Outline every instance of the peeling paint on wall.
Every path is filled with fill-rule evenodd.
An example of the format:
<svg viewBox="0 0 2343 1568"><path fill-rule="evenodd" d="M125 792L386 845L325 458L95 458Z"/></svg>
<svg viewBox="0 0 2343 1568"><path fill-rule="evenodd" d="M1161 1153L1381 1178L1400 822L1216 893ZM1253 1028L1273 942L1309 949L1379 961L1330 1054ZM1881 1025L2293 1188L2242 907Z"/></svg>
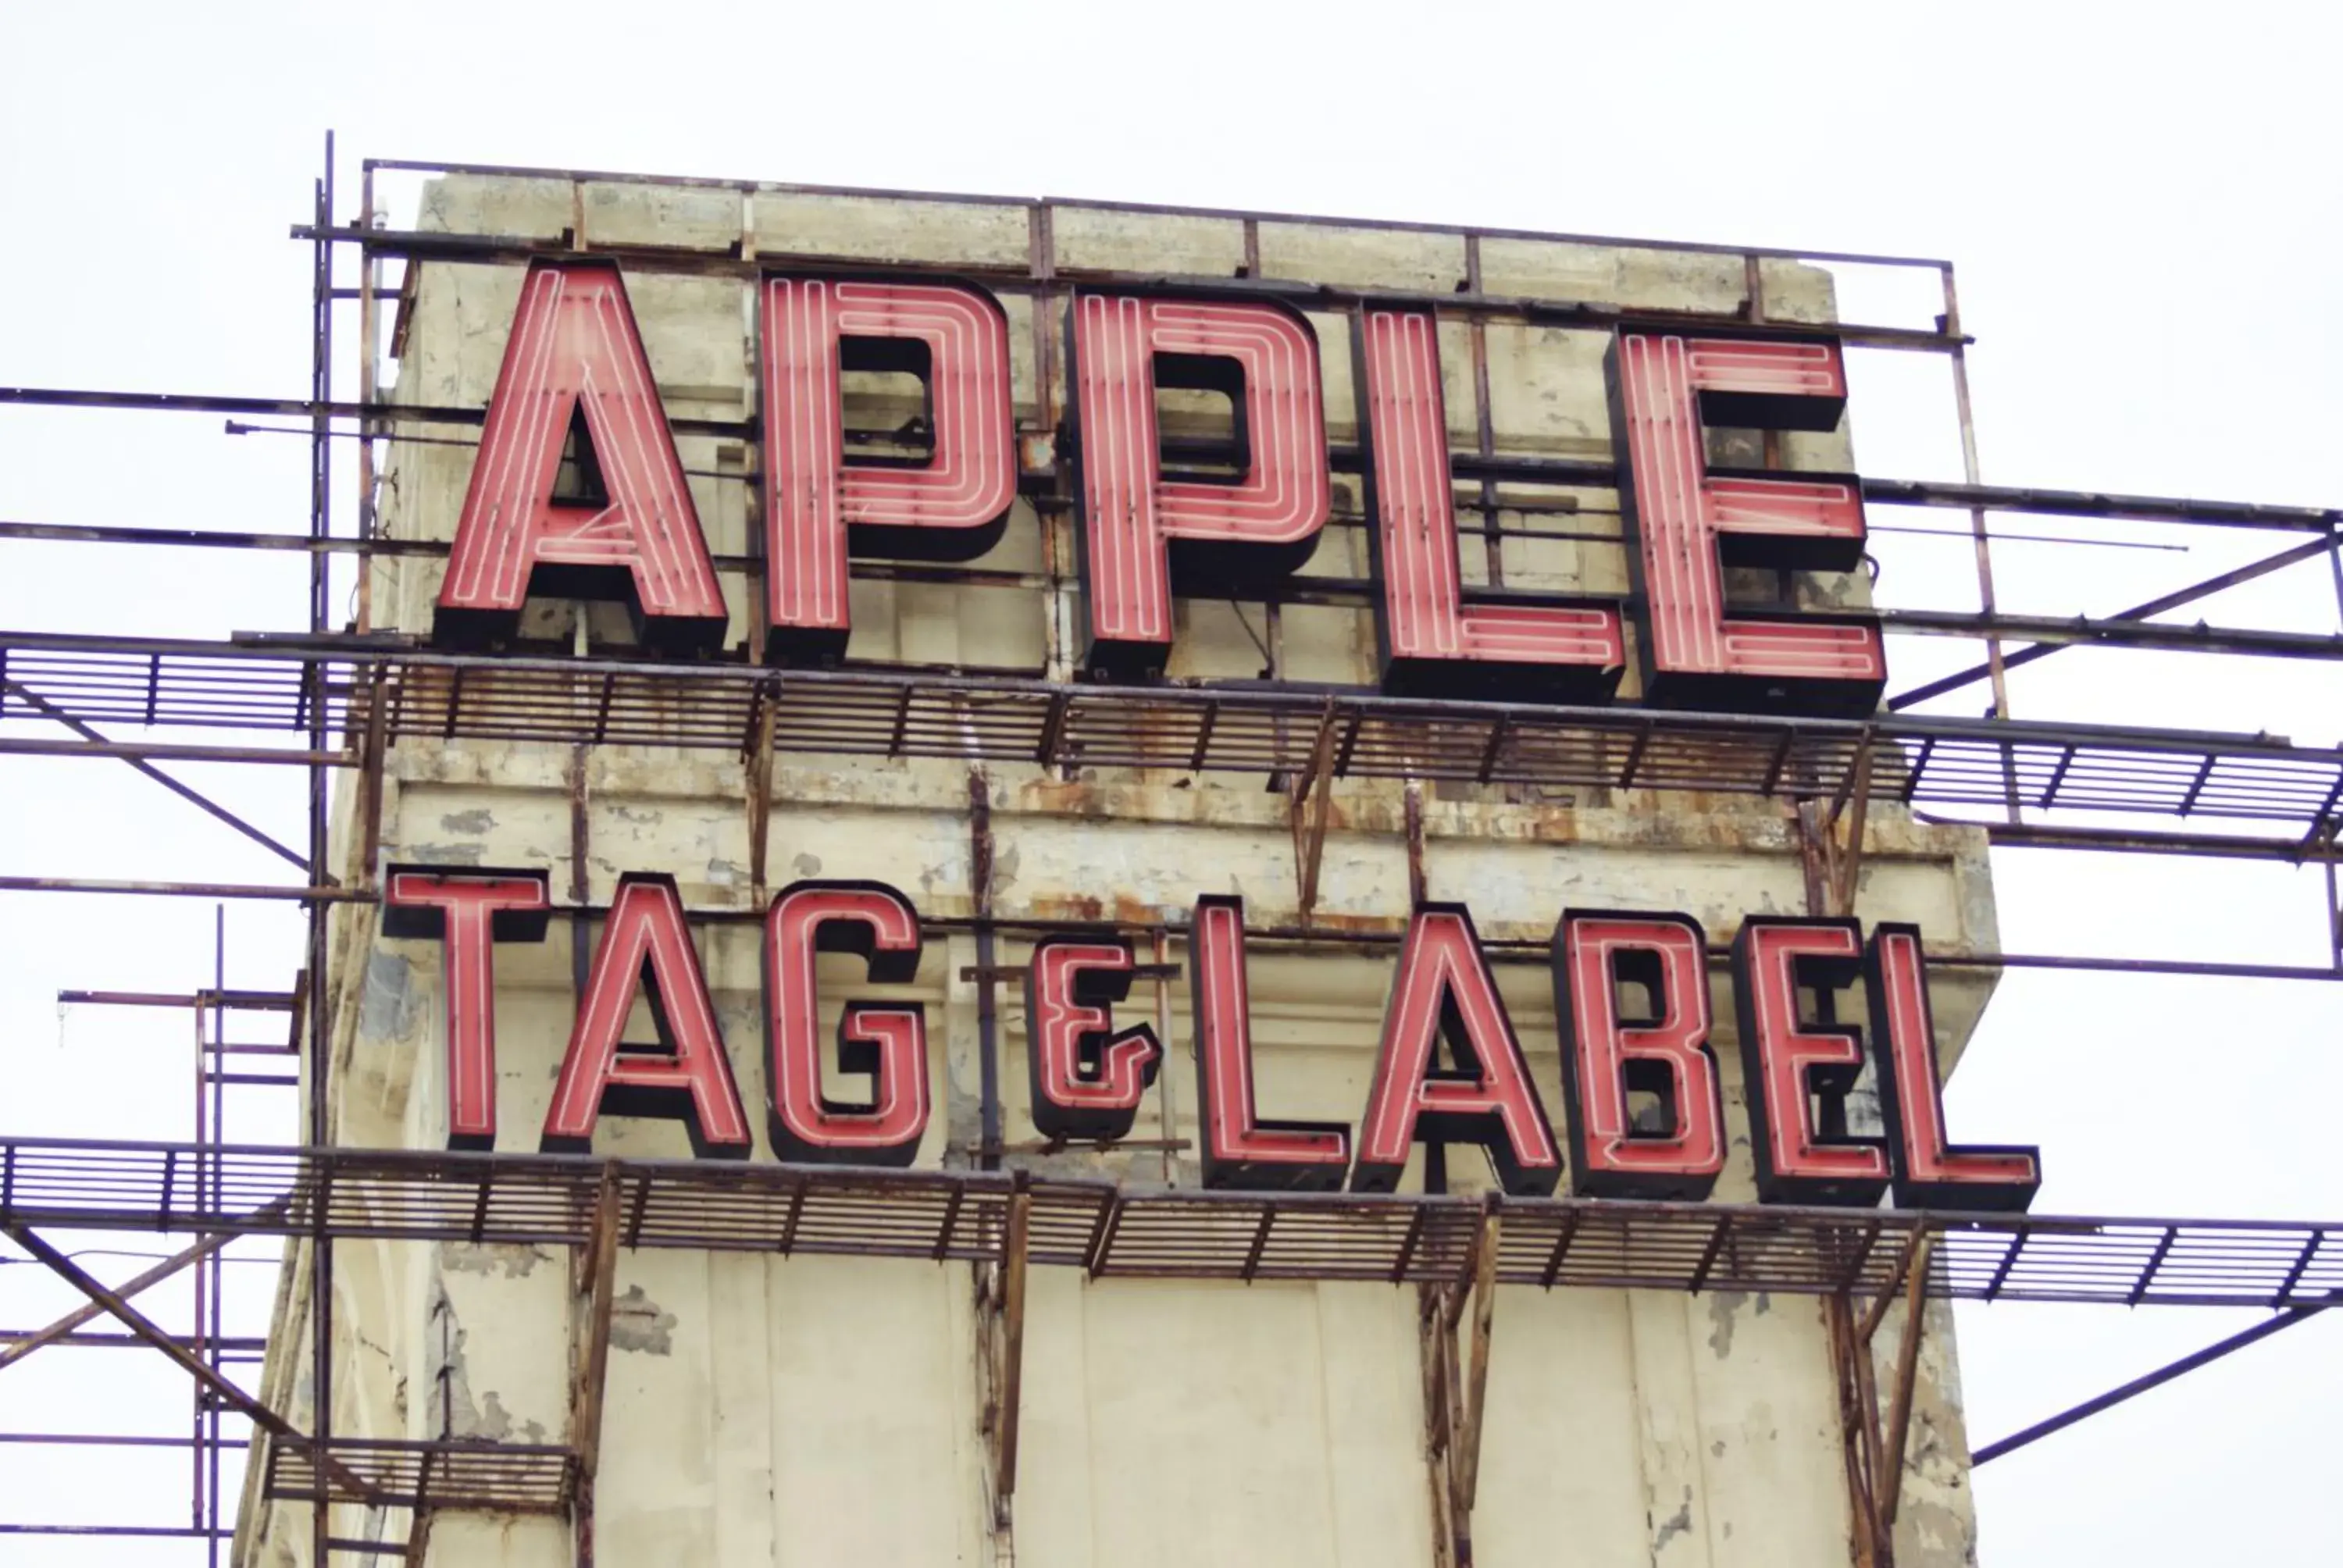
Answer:
<svg viewBox="0 0 2343 1568"><path fill-rule="evenodd" d="M489 1276L500 1273L506 1279L522 1278L531 1273L539 1263L552 1261L550 1253L534 1244L447 1243L440 1249L443 1266L452 1271Z"/></svg>
<svg viewBox="0 0 2343 1568"><path fill-rule="evenodd" d="M379 1039L405 1039L410 1036L416 1024L418 1000L412 985L412 966L405 956L378 949L369 955L361 1003L360 1030L367 1036Z"/></svg>
<svg viewBox="0 0 2343 1568"><path fill-rule="evenodd" d="M631 1285L613 1302L609 1341L614 1348L666 1356L671 1354L677 1318L649 1298L639 1284Z"/></svg>

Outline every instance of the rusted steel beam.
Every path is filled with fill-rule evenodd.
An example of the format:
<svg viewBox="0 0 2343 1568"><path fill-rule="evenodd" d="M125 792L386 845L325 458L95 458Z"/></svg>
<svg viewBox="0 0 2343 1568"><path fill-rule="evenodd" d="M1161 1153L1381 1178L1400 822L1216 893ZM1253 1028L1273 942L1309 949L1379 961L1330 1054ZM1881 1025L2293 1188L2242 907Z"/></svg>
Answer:
<svg viewBox="0 0 2343 1568"><path fill-rule="evenodd" d="M126 1301L221 1250L235 1239L231 1234L210 1235L145 1271L116 1289L116 1298ZM96 1298L0 1352L0 1370L12 1365L48 1344L67 1337L76 1329L110 1310Z"/></svg>
<svg viewBox="0 0 2343 1568"><path fill-rule="evenodd" d="M1889 1277L1864 1314L1855 1331L1857 1343L1867 1350L1874 1341L1898 1291L1913 1274L1915 1261L1923 1255L1922 1250L1931 1233L1924 1223L1913 1228ZM1926 1276L1924 1268L1917 1276L1925 1284Z"/></svg>
<svg viewBox="0 0 2343 1568"><path fill-rule="evenodd" d="M1496 1289L1496 1270L1501 1237L1501 1215L1493 1202L1484 1210L1477 1245L1473 1293L1473 1333L1463 1398L1463 1422L1454 1444L1455 1488L1460 1508L1469 1513L1475 1504Z"/></svg>
<svg viewBox="0 0 2343 1568"><path fill-rule="evenodd" d="M159 761L223 762L343 767L355 765L357 759L352 752L333 750L315 752L307 749L136 741L91 740L66 741L0 737L0 755Z"/></svg>
<svg viewBox="0 0 2343 1568"><path fill-rule="evenodd" d="M1327 698L1307 773L1295 785L1290 805L1296 858L1299 921L1307 928L1316 903L1331 799L1333 768L1333 748L1337 713L1333 698Z"/></svg>
<svg viewBox="0 0 2343 1568"><path fill-rule="evenodd" d="M1867 1380L1859 1370L1867 1364L1869 1352L1857 1342L1850 1300L1842 1292L1825 1298L1825 1317L1837 1391L1845 1478L1848 1500L1852 1557L1855 1568L1889 1568L1881 1553L1882 1536L1874 1482L1875 1472L1875 1406L1868 1404Z"/></svg>
<svg viewBox="0 0 2343 1568"><path fill-rule="evenodd" d="M589 1568L595 1558L596 1496L618 1239L619 1199L618 1166L607 1162L598 1187L589 1234L577 1261L568 1438L576 1463L574 1489L570 1499L576 1560L581 1568Z"/></svg>
<svg viewBox="0 0 2343 1568"><path fill-rule="evenodd" d="M62 989L55 995L59 1005L101 1005L173 1008L224 1008L229 1010L288 1012L294 1010L297 999L293 993L239 990L200 990L190 993L130 992Z"/></svg>
<svg viewBox="0 0 2343 1568"><path fill-rule="evenodd" d="M1435 1568L1457 1568L1460 1562L1470 1561L1469 1527L1458 1508L1451 1454L1454 1424L1452 1352L1455 1339L1448 1316L1447 1286L1425 1282L1419 1286L1418 1302L1420 1374L1423 1408L1424 1449Z"/></svg>
<svg viewBox="0 0 2343 1568"><path fill-rule="evenodd" d="M1926 1332L1926 1284L1935 1241L1935 1232L1925 1231L1911 1265L1906 1295L1906 1315L1885 1432L1879 1506L1883 1530L1892 1530L1898 1513L1903 1485L1903 1471L1916 1380L1918 1355Z"/></svg>
<svg viewBox="0 0 2343 1568"><path fill-rule="evenodd" d="M1234 298L1272 298L1321 309L1366 302L1409 305L1457 317L1519 319L1543 325L1614 328L1624 323L1734 329L1743 333L1794 336L1812 327L1751 323L1741 313L1596 305L1562 298L1491 295L1473 292L1373 289L1283 279L1213 276L1181 279L1183 293ZM554 241L498 235L387 230L310 225L291 227L292 237L314 243L357 243L366 256L473 265L512 265L569 256L575 247ZM770 251L752 259L720 251L613 243L595 246L595 253L639 273L754 278L780 253ZM1026 263L961 260L952 269L1005 293L1051 295L1071 283L1161 286L1162 274L1058 266L1056 279L1036 280ZM1830 330L1843 342L1875 347L1944 351L1961 340L1933 329L1835 322ZM886 262L822 252L792 252L786 258L794 266L850 266L860 270L891 270Z"/></svg>
<svg viewBox="0 0 2343 1568"><path fill-rule="evenodd" d="M1059 208L1216 219L1257 226L1261 223L1321 225L1382 231L1549 241L1685 253L1757 256L1785 260L1936 269L1950 265L1940 258L1875 253L1823 251L1433 223L1419 221L1300 214L1262 209L1210 207L1123 201L1032 197L990 194L834 186L760 180L370 157L363 166L381 170L739 191L743 193L891 199L1031 210L1046 220ZM1248 249L1249 262L1258 264L1257 246Z"/></svg>
<svg viewBox="0 0 2343 1568"><path fill-rule="evenodd" d="M2097 618L1902 609L1875 610L1887 634L1976 638L2009 637L2041 645L2072 645L2315 659L2343 658L2343 635L2288 632L2247 628L2177 625L2121 617Z"/></svg>
<svg viewBox="0 0 2343 1568"><path fill-rule="evenodd" d="M372 902L375 896L369 892L336 886L312 887L114 879L0 876L0 892L61 892L186 897L218 900L275 900L325 902Z"/></svg>
<svg viewBox="0 0 2343 1568"><path fill-rule="evenodd" d="M1002 1262L1003 1277L1000 1323L1001 1332L1000 1405L994 1436L996 1524L1006 1527L1016 1485L1021 1420L1022 1342L1025 1321L1031 1194L1025 1172L1020 1171L1009 1201L1007 1234Z"/></svg>
<svg viewBox="0 0 2343 1568"><path fill-rule="evenodd" d="M751 887L758 902L762 903L767 887L769 832L771 815L771 779L775 758L775 730L779 686L778 681L759 689L753 700L754 717L743 773L743 784L747 810Z"/></svg>

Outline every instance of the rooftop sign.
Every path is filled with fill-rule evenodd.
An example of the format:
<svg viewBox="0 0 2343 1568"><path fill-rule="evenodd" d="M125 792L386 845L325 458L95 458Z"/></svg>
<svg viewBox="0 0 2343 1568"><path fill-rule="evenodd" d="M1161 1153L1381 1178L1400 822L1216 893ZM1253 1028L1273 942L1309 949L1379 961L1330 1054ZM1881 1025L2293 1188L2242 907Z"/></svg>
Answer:
<svg viewBox="0 0 2343 1568"><path fill-rule="evenodd" d="M1728 1137L1711 1027L1705 935L1686 914L1564 910L1550 952L1563 1055L1561 1140L1463 903L1419 904L1408 924L1387 1004L1373 1084L1357 1124L1282 1121L1255 1098L1242 900L1206 895L1192 909L1188 963L1205 1185L1229 1189L1393 1191L1416 1143L1478 1143L1509 1193L1551 1195L1567 1169L1578 1196L1705 1199L1724 1166ZM2036 1150L1953 1145L1943 1111L1921 938L1916 926L1840 919L1749 916L1730 948L1731 976L1760 1198L1870 1207L1893 1187L1899 1206L2024 1210L2040 1183ZM809 880L781 890L766 915L762 966L769 1144L785 1161L907 1166L929 1126L930 1082L925 1008L916 1001L849 1000L838 1015L838 1062L870 1086L854 1101L824 1092L816 959L823 951L860 955L874 982L909 981L924 943L919 913L904 893L879 882ZM586 1152L603 1111L679 1118L702 1157L746 1158L754 1141L675 879L635 872L622 877L585 980L538 1147ZM1071 930L1036 941L1024 979L1033 1121L1045 1138L1110 1142L1127 1136L1166 1051L1151 1024L1118 1026L1113 1010L1134 980L1134 951L1123 938ZM445 953L450 1144L493 1149L498 1139L493 974L497 942L543 940L551 907L544 871L392 866L385 879L385 934L438 938ZM1849 1133L1845 1101L1866 1064L1875 1070L1887 1137ZM649 999L660 1038L653 1046L621 1040L639 991ZM1835 995L1860 980L1868 1001L1867 1025L1839 1021Z"/></svg>
<svg viewBox="0 0 2343 1568"><path fill-rule="evenodd" d="M1624 601L1472 588L1461 572L1435 317L1426 306L1369 304L1358 313L1353 347L1383 688L1395 693L1595 703L1611 701L1624 671L1632 618L1646 703L1708 710L1867 715L1886 678L1881 628L1872 617L1737 608L1724 589L1726 566L1845 571L1861 564L1866 531L1859 487L1853 475L1712 467L1707 427L1833 430L1846 405L1842 347L1828 335L1743 337L1621 327L1605 361L1633 593ZM1172 644L1172 597L1269 590L1306 563L1332 514L1321 345L1311 321L1282 303L1202 293L1083 287L1073 294L1065 330L1071 406L1060 437L1073 471L1086 672L1140 681L1161 674ZM759 288L765 660L788 665L836 660L852 629L847 583L850 556L970 560L999 540L1020 481L1006 314L990 292L968 281L795 273L765 275ZM435 637L460 647L509 638L531 587L630 602L647 646L675 655L713 652L729 614L618 265L605 260L538 260L528 268L437 608ZM840 373L883 367L917 377L930 414L924 457L848 457ZM1155 396L1164 387L1214 391L1228 398L1234 435L1226 461L1202 471L1166 455ZM577 424L589 437L601 487L589 501L560 498L555 484Z"/></svg>

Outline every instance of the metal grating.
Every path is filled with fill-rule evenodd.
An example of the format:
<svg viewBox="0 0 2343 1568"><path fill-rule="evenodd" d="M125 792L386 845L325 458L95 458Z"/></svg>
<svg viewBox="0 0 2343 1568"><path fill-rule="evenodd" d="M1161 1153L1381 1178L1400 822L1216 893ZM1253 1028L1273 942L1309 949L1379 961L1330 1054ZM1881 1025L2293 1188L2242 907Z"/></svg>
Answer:
<svg viewBox="0 0 2343 1568"><path fill-rule="evenodd" d="M319 1445L281 1438L269 1442L262 1495L271 1499L407 1508L419 1513L457 1508L532 1513L559 1513L568 1509L578 1472L576 1456L565 1446L451 1440L434 1442L338 1438ZM320 1467L317 1450L322 1445L327 1462Z"/></svg>
<svg viewBox="0 0 2343 1568"><path fill-rule="evenodd" d="M2343 1290L2343 1223L1962 1214L1719 1204L1135 1190L1100 1181L1031 1179L1030 1256L1036 1263L1084 1269L1096 1277L1435 1282L1466 1276L1485 1204L1503 1219L1498 1279L1517 1285L1811 1293L1891 1289L1916 1233L1938 1234L1928 1289L1936 1297L2137 1304L2323 1306ZM450 1153L17 1140L0 1141L0 1225L583 1246L606 1171L618 1185L621 1244L637 1247L990 1261L1002 1257L1018 1178L1011 1174Z"/></svg>
<svg viewBox="0 0 2343 1568"><path fill-rule="evenodd" d="M1875 789L1926 806L2006 806L2283 822L2314 837L2343 801L2343 753L2254 736L1886 716L1862 721L1408 700L1365 692L1175 686L1123 688L883 670L776 671L754 667L454 656L407 650L360 652L0 633L0 719L45 717L26 696L84 723L302 730L320 700L330 728L362 733L378 705L385 739L678 746L739 752L752 747L769 705L779 752L1252 773L1306 770L1324 734L1337 775L1814 799L1841 793L1867 751Z"/></svg>

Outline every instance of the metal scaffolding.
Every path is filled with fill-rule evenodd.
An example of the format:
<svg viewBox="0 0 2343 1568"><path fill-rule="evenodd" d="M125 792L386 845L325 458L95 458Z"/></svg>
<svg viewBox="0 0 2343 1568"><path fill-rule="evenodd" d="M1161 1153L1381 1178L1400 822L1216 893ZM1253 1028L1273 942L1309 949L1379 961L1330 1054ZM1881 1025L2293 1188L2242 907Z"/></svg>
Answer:
<svg viewBox="0 0 2343 1568"><path fill-rule="evenodd" d="M1957 485L1865 478L1871 504L1966 512L1979 604L1971 613L1884 608L1887 634L1962 638L1980 645L1975 665L1891 695L1871 719L1837 720L1392 699L1368 689L1252 681L1078 684L1056 668L992 671L858 662L828 670L769 669L737 654L682 666L607 650L507 658L456 655L371 626L362 565L374 557L445 555L446 544L384 536L375 494L382 450L398 441L463 444L486 410L385 402L377 350L387 306L402 335L423 267L511 266L588 249L585 193L597 183L667 184L739 195L744 233L726 250L590 244L630 270L751 277L786 249L747 224L756 196L820 187L367 159L355 216L337 205L331 137L309 220L313 355L307 396L287 399L0 387L0 404L110 411L296 419L311 445L307 529L237 533L0 521L0 539L305 554L306 630L195 640L0 631L0 754L126 762L299 870L287 885L0 876L0 890L295 900L307 911L306 950L283 991L201 990L185 995L72 991L61 1000L186 1010L196 1022L194 1140L168 1145L0 1139L0 1231L88 1299L51 1325L0 1335L0 1371L45 1346L147 1346L195 1382L187 1437L9 1432L7 1443L186 1446L193 1481L186 1526L0 1524L0 1533L185 1536L216 1565L232 1532L223 1462L258 1442L262 1496L312 1505L315 1555L421 1553L434 1513L470 1508L570 1515L587 1556L616 1250L657 1246L965 1262L978 1292L996 1523L1007 1529L1015 1478L1025 1271L1029 1264L1109 1276L1380 1281L1420 1290L1433 1494L1446 1542L1468 1542L1496 1287L1803 1292L1828 1302L1860 1563L1887 1563L1925 1300L2262 1305L2281 1315L2177 1364L2184 1371L2343 1300L2343 1226L1548 1201L1139 1191L1005 1171L996 1058L995 939L1032 922L993 903L986 765L1254 775L1283 790L1292 829L1302 920L1260 941L1374 946L1397 933L1311 922L1334 781L1405 780L1411 872L1422 889L1422 784L1726 795L1777 801L1805 856L1810 913L1849 913L1872 803L1971 813L1997 846L2257 859L2325 867L2330 965L2284 967L2053 954L1935 954L1935 963L2343 980L2343 920L2335 890L2343 752L2277 739L2010 715L2007 672L2077 646L2335 660L2343 636L2157 619L2228 588L2325 558L2343 597L2343 511L1988 486L1979 477L1954 267L1942 260L1463 230L1459 289L1417 295L1296 285L1260 275L1261 213L1206 213L1243 226L1247 269L1212 286L1331 312L1410 303L1471 327L1475 447L1451 458L1461 513L1481 520L1491 586L1502 586L1507 538L1622 542L1614 511L1523 508L1518 486L1614 487L1612 464L1506 455L1493 442L1485 327L1494 321L1610 327L1624 318L1749 333L1812 331L1767 310L1765 261L1839 262L1936 273L1943 307L1932 326L1835 326L1849 347L1947 358L1966 470ZM890 1173L348 1149L332 1142L330 920L340 905L373 902L387 755L449 739L694 748L741 760L760 852L775 758L929 758L969 767L978 912L930 924L977 937L985 1135L970 1171ZM393 1441L335 1431L333 1287L337 1241L524 1241L570 1249L575 1268L570 1430L555 1444ZM2119 609L2061 619L2003 613L1992 578L1996 515L2307 535L2258 561ZM1738 255L1747 286L1730 312L1654 311L1483 292L1482 242L1517 236ZM306 1277L314 1425L303 1432L236 1380L257 1346L226 1333L226 1247L241 1236L286 1238ZM567 183L577 219L559 240L387 229L375 184L386 173L507 175ZM958 269L1032 302L1039 406L1023 436L1051 436L1052 311L1077 286L1161 280L1067 266L1055 252L1053 214L1073 203L857 191L1017 210L1031 238L1025 261ZM307 820L297 837L246 821L165 769L198 760L304 769ZM180 1250L118 1288L101 1284L43 1235L60 1228L173 1237ZM297 1085L306 1091L300 1146L250 1149L222 1141L226 1091ZM1071 578L1054 549L1041 572L857 561L859 577L1042 592L1054 604ZM1370 583L1309 575L1263 593L1272 673L1283 605L1367 603ZM1071 507L1070 481L1043 440L1028 442L1021 493L1045 517ZM183 1271L196 1280L192 1332L166 1331L131 1299ZM337 769L358 779L351 855L332 864L328 788ZM333 1535L336 1503L403 1519L407 1543ZM1907 1326L1883 1409L1869 1346L1899 1297ZM1917 716L1916 705L1978 684L1992 693L1988 718ZM333 623L330 568L345 556L361 563L357 618ZM356 310L356 398L336 397L336 320ZM284 1044L229 1040L227 1020L257 1012L287 1020ZM357 497L337 513L334 441L357 441ZM756 421L676 419L675 432L758 443ZM1178 925L1124 926L1152 940L1159 1015ZM232 1066L248 1053L297 1059L300 1078ZM568 913L591 915L578 843ZM724 573L761 582L756 556L718 558ZM2077 1415L1979 1450L1980 1463Z"/></svg>

